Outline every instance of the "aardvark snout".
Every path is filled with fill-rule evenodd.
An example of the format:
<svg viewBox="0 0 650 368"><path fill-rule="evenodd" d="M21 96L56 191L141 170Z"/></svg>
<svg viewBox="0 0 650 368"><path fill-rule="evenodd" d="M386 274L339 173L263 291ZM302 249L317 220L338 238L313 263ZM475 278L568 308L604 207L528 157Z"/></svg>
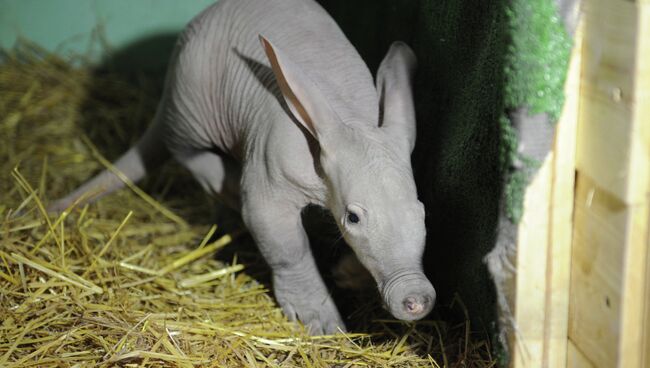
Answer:
<svg viewBox="0 0 650 368"><path fill-rule="evenodd" d="M436 295L435 290L424 274L420 271L407 270L403 270L391 274L383 284L379 287L386 306L389 311L395 318L408 321L421 319L431 311L435 303Z"/></svg>

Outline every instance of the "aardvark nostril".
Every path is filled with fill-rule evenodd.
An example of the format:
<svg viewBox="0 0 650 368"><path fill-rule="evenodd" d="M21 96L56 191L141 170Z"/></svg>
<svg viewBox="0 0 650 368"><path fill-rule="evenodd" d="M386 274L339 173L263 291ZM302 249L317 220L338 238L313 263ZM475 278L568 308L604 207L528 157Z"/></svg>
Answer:
<svg viewBox="0 0 650 368"><path fill-rule="evenodd" d="M428 297L420 297L410 296L405 299L404 300L403 304L407 313L415 316L421 314L427 310L430 302Z"/></svg>
<svg viewBox="0 0 650 368"><path fill-rule="evenodd" d="M404 304L407 311L412 314L417 314L421 313L424 309L424 307L423 303L416 301L418 300L414 297L409 297L405 299Z"/></svg>

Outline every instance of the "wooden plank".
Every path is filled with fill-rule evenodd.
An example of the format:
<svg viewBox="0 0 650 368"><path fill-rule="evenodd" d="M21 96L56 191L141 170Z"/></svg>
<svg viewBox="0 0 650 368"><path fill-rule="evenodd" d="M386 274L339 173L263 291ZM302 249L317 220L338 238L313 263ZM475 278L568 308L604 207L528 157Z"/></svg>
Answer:
<svg viewBox="0 0 650 368"><path fill-rule="evenodd" d="M561 119L558 123L553 150L543 164L527 191L524 204L525 212L518 229L517 277L515 299L515 320L518 327L513 344L513 367L561 367L566 366L569 294L569 285L575 164L576 135L579 104L580 62L580 34L577 35L565 89L566 100Z"/></svg>
<svg viewBox="0 0 650 368"><path fill-rule="evenodd" d="M574 368L594 368L595 366L576 346L571 340L568 340L567 367Z"/></svg>
<svg viewBox="0 0 650 368"><path fill-rule="evenodd" d="M650 14L650 2L587 0L584 9L585 32L581 89L582 94L578 134L577 164L578 168L572 267L569 336L577 348L598 367L650 367L650 265L649 244L650 200Z"/></svg>
<svg viewBox="0 0 650 368"><path fill-rule="evenodd" d="M643 356L642 357L642 365L645 367L650 367L650 305L647 301L650 296L650 245L648 245L646 251L646 263L645 294L645 301L646 299L645 308L643 315L644 323L641 325L643 330L643 342L641 346Z"/></svg>
<svg viewBox="0 0 650 368"><path fill-rule="evenodd" d="M583 17L585 24L581 89L582 100L580 115L584 126L578 135L577 167L579 171L588 173L598 186L629 203L637 202L642 199L639 191L631 187L632 183L627 179L630 172L630 151L633 127L633 112L632 106L635 100L635 65L637 50L637 19L640 5L628 1L592 0L585 0Z"/></svg>
<svg viewBox="0 0 650 368"><path fill-rule="evenodd" d="M648 273L650 268L648 264L648 238L649 204L645 203L638 206L629 207L630 218L626 228L628 238L625 250L623 269L621 320L621 337L619 343L618 367L649 367L642 362L648 360L647 341L649 336L647 311L650 304L648 290Z"/></svg>
<svg viewBox="0 0 650 368"><path fill-rule="evenodd" d="M623 202L596 185L595 181L583 173L578 173L575 203L574 228L572 258L569 327L569 338L574 341L577 347L599 367L615 367L618 354L618 344L620 332L621 292L625 235L620 229L624 228L629 218L629 212Z"/></svg>
<svg viewBox="0 0 650 368"><path fill-rule="evenodd" d="M630 206L601 188L585 174L578 172L577 182L574 237L571 276L571 293L569 321L569 336L580 350L599 367L647 367L648 324L648 292L650 288L650 269L648 253L648 204L640 206Z"/></svg>
<svg viewBox="0 0 650 368"><path fill-rule="evenodd" d="M517 327L512 355L513 367L541 367L544 357L544 347L546 312L548 253L550 234L550 211L552 184L553 154L551 153L547 158L528 188L526 194L524 204L524 212L519 227L517 245L517 273L515 299L515 319Z"/></svg>
<svg viewBox="0 0 650 368"><path fill-rule="evenodd" d="M648 280L650 272L650 258L648 249L650 242L649 230L650 216L650 32L650 4L637 5L637 20L636 57L634 65L634 90L632 94L632 128L630 135L629 183L628 187L631 192L630 214L631 218L626 230L629 238L626 248L623 285L622 333L619 345L619 367L648 367L650 353L647 349L650 336L649 320L650 298Z"/></svg>
<svg viewBox="0 0 650 368"><path fill-rule="evenodd" d="M646 197L646 208L650 207L650 163L650 124L647 123L650 119L650 1L644 1L640 14L640 21L639 34L643 36L638 41L639 55L636 73L638 77L637 84L637 109L635 113L640 122L646 121L646 125L642 123L639 128L638 152L634 157L642 158L646 161L633 163L634 167L645 167L646 171L642 173L638 170L636 181L642 187L635 189L643 192L643 182L645 187ZM645 290L643 299L645 303L643 312L642 359L642 366L650 368L650 229L646 228L645 253ZM645 226L650 226L650 214L646 213Z"/></svg>
<svg viewBox="0 0 650 368"><path fill-rule="evenodd" d="M582 42L582 27L580 24L574 38L574 45L565 88L565 102L562 115L558 123L554 148L551 218L551 233L548 251L547 281L545 333L545 352L543 366L548 367L564 367L567 363L568 323L572 236L573 228L573 215L575 180L576 139L579 108Z"/></svg>

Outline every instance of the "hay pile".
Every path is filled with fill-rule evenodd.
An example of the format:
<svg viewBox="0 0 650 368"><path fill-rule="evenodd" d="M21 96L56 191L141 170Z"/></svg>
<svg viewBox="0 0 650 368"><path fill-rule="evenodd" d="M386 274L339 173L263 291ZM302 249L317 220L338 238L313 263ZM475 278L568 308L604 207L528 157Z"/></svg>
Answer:
<svg viewBox="0 0 650 368"><path fill-rule="evenodd" d="M112 159L132 143L152 115L156 102L156 89L142 81L135 86L111 75L96 76L86 68L73 67L70 59L59 58L25 42L0 59L0 367L165 366L253 366L321 367L330 366L364 366L377 367L448 366L485 367L494 365L487 342L474 341L468 321L453 325L433 321L405 324L389 320L379 320L363 312L371 323L372 333L309 337L299 324L288 322L277 308L266 287L248 275L236 256L226 261L214 259L213 254L228 247L235 236L214 237L216 226L210 223L210 207L201 191L177 168L168 168L144 185L157 201L138 190L124 190L95 204L55 217L45 215L46 202L64 194L107 164L100 151ZM90 141L103 148L97 150Z"/></svg>

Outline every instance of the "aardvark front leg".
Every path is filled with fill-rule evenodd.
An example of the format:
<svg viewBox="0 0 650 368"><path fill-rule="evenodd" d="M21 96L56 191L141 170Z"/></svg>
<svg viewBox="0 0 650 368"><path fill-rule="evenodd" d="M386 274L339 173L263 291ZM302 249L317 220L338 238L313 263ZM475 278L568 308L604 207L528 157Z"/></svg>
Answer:
<svg viewBox="0 0 650 368"><path fill-rule="evenodd" d="M313 335L337 333L338 329L345 330L345 326L333 301L318 271L310 249L307 236L303 227L300 214L302 208L279 196L269 199L268 190L265 196L244 196L243 217L263 256L272 269L274 293L278 302L289 319L301 321ZM257 191L245 191L250 194Z"/></svg>

